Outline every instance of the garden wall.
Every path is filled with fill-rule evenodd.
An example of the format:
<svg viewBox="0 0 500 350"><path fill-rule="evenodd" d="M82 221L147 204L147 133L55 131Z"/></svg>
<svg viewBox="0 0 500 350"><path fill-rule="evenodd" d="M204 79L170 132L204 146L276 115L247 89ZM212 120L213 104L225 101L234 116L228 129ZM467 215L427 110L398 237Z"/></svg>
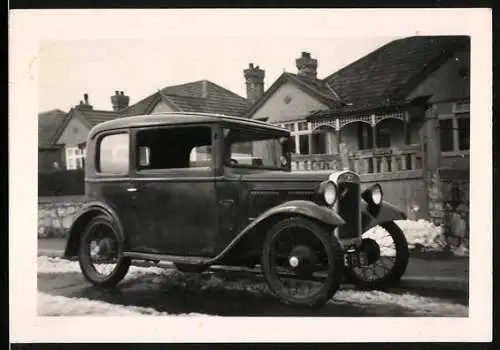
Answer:
<svg viewBox="0 0 500 350"><path fill-rule="evenodd" d="M73 221L76 211L83 205L85 201L83 196L62 196L58 197L38 197L38 238L58 238L65 237L68 230Z"/></svg>

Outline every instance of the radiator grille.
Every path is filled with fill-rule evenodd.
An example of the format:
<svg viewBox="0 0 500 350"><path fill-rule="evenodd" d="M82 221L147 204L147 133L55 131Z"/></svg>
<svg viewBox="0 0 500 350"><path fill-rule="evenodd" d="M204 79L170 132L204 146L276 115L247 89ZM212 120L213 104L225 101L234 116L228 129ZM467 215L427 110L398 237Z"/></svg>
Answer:
<svg viewBox="0 0 500 350"><path fill-rule="evenodd" d="M359 237L360 231L360 184L353 182L338 182L338 191L339 195L338 210L339 215L346 221L345 225L339 227L338 235L340 239L347 239Z"/></svg>

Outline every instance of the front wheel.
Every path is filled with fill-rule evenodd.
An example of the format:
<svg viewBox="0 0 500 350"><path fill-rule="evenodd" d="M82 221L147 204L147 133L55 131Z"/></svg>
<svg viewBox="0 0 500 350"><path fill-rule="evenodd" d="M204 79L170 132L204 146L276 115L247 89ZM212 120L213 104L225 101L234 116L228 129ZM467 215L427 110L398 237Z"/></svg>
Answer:
<svg viewBox="0 0 500 350"><path fill-rule="evenodd" d="M124 278L128 271L131 264L130 258L119 257L119 242L117 232L113 222L108 216L100 215L93 218L87 226L81 237L79 252L79 264L83 274L88 281L97 286L104 287L114 287Z"/></svg>
<svg viewBox="0 0 500 350"><path fill-rule="evenodd" d="M362 289L381 289L397 285L400 281L406 270L409 260L409 251L407 241L403 232L396 223L391 221L384 223L371 229L363 234L361 248L366 255L368 261L366 266L360 267L347 267L346 275L347 281L352 283Z"/></svg>
<svg viewBox="0 0 500 350"><path fill-rule="evenodd" d="M262 259L262 266L265 279L272 293L281 299L284 303L294 306L315 308L323 306L333 296L340 286L343 273L343 267L342 252L338 240L325 229L312 220L299 217L292 217L281 221L274 225L267 234L264 244Z"/></svg>

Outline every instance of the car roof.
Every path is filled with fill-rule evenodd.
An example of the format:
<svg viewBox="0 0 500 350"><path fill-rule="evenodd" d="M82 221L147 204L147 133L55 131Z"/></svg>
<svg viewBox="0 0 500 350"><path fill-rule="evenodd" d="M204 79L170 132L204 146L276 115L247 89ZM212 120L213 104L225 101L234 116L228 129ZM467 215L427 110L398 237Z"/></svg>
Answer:
<svg viewBox="0 0 500 350"><path fill-rule="evenodd" d="M90 130L89 138L93 138L97 134L103 131L126 128L168 125L177 125L197 123L208 123L225 122L235 124L264 128L285 133L290 133L287 129L262 121L240 117L216 114L183 112L163 112L144 115L118 118L98 124Z"/></svg>

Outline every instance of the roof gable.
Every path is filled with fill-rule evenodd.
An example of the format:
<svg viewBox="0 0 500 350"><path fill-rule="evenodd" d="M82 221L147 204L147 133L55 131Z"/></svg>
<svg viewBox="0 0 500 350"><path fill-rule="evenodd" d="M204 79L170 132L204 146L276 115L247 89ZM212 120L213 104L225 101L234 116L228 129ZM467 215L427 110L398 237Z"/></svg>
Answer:
<svg viewBox="0 0 500 350"><path fill-rule="evenodd" d="M329 106L334 106L342 104L342 102L334 90L329 87L321 80L300 76L290 73L284 72L252 106L245 112L244 116L251 118L259 108L263 106L266 101L283 85L289 82L291 82L303 91L312 97Z"/></svg>
<svg viewBox="0 0 500 350"><path fill-rule="evenodd" d="M346 111L366 109L399 103L405 100L406 96L422 81L448 59L457 49L466 47L470 45L469 38L464 36L418 36L394 40L336 72L324 79L339 95L341 99L353 105L341 109Z"/></svg>
<svg viewBox="0 0 500 350"><path fill-rule="evenodd" d="M54 146L54 142L56 134L56 132L61 125L64 121L67 113L59 109L55 109L48 111L42 112L38 114L38 147L42 148Z"/></svg>

